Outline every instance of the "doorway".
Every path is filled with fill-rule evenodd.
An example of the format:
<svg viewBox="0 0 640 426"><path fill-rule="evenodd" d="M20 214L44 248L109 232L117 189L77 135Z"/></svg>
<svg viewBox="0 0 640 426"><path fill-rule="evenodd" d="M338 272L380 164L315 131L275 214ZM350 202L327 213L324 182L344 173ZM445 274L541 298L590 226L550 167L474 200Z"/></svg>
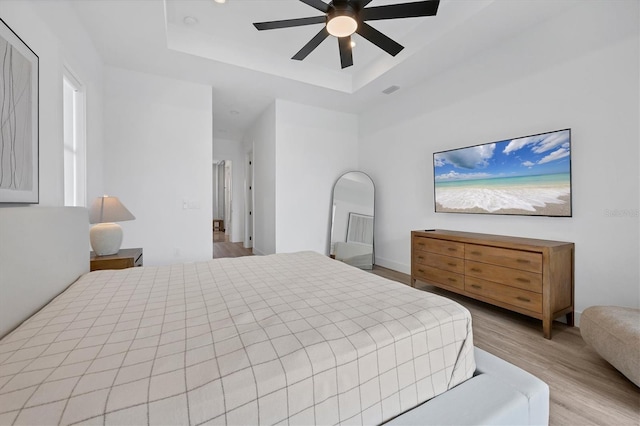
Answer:
<svg viewBox="0 0 640 426"><path fill-rule="evenodd" d="M232 175L232 160L221 160L213 162L213 210L213 232L214 252L215 254L215 243L228 242L231 240L232 225L231 221L232 197L231 191Z"/></svg>
<svg viewBox="0 0 640 426"><path fill-rule="evenodd" d="M213 229L213 258L221 258L245 256L252 254L251 250L244 249L242 242L232 242L242 237L242 229L236 229L239 235L234 235L234 229L239 227L234 225L234 220L233 218L235 209L233 191L233 175L234 165L232 160L225 159L223 160L214 160L212 173L213 181L213 196L212 217L213 221L212 225Z"/></svg>

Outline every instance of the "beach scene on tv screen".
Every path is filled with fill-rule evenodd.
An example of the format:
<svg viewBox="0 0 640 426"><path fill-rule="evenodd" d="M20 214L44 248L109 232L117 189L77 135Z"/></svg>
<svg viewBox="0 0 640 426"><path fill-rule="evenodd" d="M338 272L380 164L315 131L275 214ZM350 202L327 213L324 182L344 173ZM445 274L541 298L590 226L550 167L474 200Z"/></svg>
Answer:
<svg viewBox="0 0 640 426"><path fill-rule="evenodd" d="M553 216L571 216L571 192L570 129L441 152L434 154L434 171L436 212L478 213Z"/></svg>

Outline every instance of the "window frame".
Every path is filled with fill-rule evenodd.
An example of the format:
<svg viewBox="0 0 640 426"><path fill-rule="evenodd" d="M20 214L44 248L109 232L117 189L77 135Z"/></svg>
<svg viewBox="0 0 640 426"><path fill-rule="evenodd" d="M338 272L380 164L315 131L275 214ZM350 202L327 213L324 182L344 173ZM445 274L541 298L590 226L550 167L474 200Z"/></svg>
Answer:
<svg viewBox="0 0 640 426"><path fill-rule="evenodd" d="M86 88L69 67L65 65L63 69L62 81L63 103L63 164L64 170L63 197L65 206L76 206L87 207L86 162ZM67 94L67 86L73 90L72 107L68 105ZM70 165L67 154L69 149L73 158L73 165ZM69 123L69 113L73 122ZM68 135L69 131L73 131L73 135ZM69 136L73 141L69 143Z"/></svg>

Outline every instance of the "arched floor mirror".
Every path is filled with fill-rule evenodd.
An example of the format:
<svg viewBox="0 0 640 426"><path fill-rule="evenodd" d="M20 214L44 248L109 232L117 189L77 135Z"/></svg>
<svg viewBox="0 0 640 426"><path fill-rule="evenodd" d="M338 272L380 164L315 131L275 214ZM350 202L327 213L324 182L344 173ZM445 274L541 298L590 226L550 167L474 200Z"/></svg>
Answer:
<svg viewBox="0 0 640 426"><path fill-rule="evenodd" d="M335 183L333 191L330 256L360 269L372 269L374 262L374 209L375 187L373 181L367 174L357 171L351 171L342 175Z"/></svg>

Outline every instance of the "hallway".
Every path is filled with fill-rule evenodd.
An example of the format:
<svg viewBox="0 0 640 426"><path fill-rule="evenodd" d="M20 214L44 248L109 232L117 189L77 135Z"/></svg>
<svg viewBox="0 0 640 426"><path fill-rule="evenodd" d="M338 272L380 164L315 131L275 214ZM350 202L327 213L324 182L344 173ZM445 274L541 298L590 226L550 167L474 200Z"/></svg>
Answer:
<svg viewBox="0 0 640 426"><path fill-rule="evenodd" d="M218 231L213 231L213 259L223 258L227 258L247 256L252 256L253 254L252 249L244 248L242 242L235 243L229 242L229 237L224 232Z"/></svg>

